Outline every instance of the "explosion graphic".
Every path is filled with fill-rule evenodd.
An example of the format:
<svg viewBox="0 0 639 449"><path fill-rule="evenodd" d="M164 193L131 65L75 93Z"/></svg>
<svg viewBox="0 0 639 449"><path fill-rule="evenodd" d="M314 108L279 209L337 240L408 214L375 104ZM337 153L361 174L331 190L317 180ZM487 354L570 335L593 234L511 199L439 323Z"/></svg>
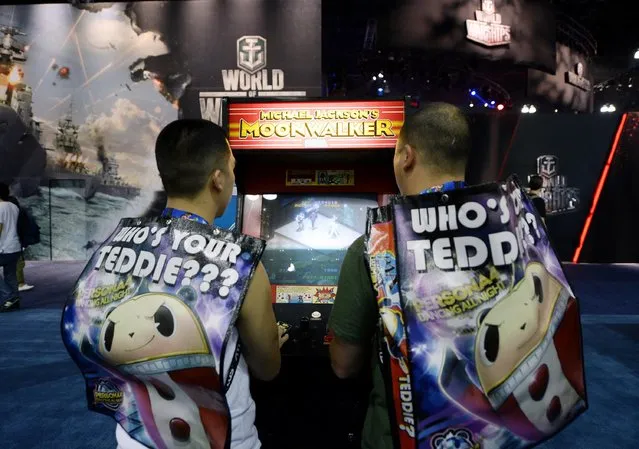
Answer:
<svg viewBox="0 0 639 449"><path fill-rule="evenodd" d="M317 289L315 295L314 295L318 303L330 303L334 302L336 295L335 288L330 287L326 288Z"/></svg>

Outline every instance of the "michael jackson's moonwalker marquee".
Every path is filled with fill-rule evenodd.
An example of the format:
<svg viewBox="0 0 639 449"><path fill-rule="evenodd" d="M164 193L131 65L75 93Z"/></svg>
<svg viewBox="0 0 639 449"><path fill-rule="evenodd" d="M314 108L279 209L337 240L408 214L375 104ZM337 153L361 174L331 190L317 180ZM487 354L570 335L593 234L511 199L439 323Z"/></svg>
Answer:
<svg viewBox="0 0 639 449"><path fill-rule="evenodd" d="M123 219L115 231L93 256L81 275L64 309L62 320L62 335L65 346L85 377L88 409L113 417L131 437L150 448L165 449L189 447L223 449L228 447L230 439L230 419L225 393L233 376L239 353L225 355L230 332L263 249L265 242L185 219L150 218L146 219Z"/></svg>
<svg viewBox="0 0 639 449"><path fill-rule="evenodd" d="M587 408L583 366L580 319L577 302L548 239L545 227L515 179L503 183L394 199L393 204L369 211L368 248L371 272L377 291L384 337L380 344L385 373L391 380L392 415L398 448L424 449L517 448L530 447L558 432Z"/></svg>

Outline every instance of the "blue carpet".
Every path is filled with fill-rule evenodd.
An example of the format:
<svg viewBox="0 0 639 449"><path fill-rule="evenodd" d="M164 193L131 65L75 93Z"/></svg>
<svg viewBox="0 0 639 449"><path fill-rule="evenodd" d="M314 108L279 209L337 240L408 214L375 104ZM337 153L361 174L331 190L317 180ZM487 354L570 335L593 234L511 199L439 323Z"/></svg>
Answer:
<svg viewBox="0 0 639 449"><path fill-rule="evenodd" d="M0 440L5 449L116 449L113 419L87 411L83 380L76 366L69 357L60 338L59 326L61 310L28 310L0 315L0 380L0 416Z"/></svg>
<svg viewBox="0 0 639 449"><path fill-rule="evenodd" d="M0 316L0 439L3 449L115 449L114 424L110 418L86 411L84 384L75 365L69 358L59 336L60 311L66 293L81 269L83 264L31 264L27 268L27 279L37 287L23 297L25 310ZM639 428L635 425L639 417L639 359L637 353L639 335L639 268L625 266L587 266L567 266L567 272L580 299L583 317L587 386L590 410L563 432L541 447L548 449L578 448L587 449L634 449L639 439Z"/></svg>

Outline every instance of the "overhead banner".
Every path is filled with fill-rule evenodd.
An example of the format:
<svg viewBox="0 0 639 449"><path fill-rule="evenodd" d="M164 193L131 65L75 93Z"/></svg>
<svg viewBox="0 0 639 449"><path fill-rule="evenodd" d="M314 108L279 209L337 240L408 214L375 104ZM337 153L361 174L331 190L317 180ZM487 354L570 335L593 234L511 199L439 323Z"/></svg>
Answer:
<svg viewBox="0 0 639 449"><path fill-rule="evenodd" d="M222 126L222 98L321 97L322 76L321 65L321 0L298 1L288 0L278 1L276 7L261 0L247 0L227 2L219 0L191 0L183 2L135 2L130 8L139 18L137 23L144 28L154 30L167 37L175 49L172 53L176 65L184 68L192 76L189 86L180 99L181 116L187 118L204 118Z"/></svg>
<svg viewBox="0 0 639 449"><path fill-rule="evenodd" d="M469 53L484 59L509 61L554 73L556 29L554 11L545 1L515 0L467 0L463 1L451 0L424 1L420 0L401 0L398 6L390 7L380 25L380 44L395 47L409 47L445 51Z"/></svg>
<svg viewBox="0 0 639 449"><path fill-rule="evenodd" d="M563 44L557 44L556 71L548 73L532 69L528 71L528 81L529 97L533 98L538 97L545 101L581 112L592 112L594 95L592 84L591 63L580 53Z"/></svg>
<svg viewBox="0 0 639 449"><path fill-rule="evenodd" d="M338 102L235 103L228 105L228 118L229 140L233 150L320 149L353 149L394 148L404 120L404 101L343 101Z"/></svg>
<svg viewBox="0 0 639 449"><path fill-rule="evenodd" d="M389 409L395 429L396 447L403 449L428 448L472 448L517 449L530 447L553 436L586 410L587 404L584 377L582 340L578 303L549 242L545 227L530 201L515 180L470 188L395 199L390 206L369 211L368 250L372 279L376 287L384 331L383 364L392 405Z"/></svg>

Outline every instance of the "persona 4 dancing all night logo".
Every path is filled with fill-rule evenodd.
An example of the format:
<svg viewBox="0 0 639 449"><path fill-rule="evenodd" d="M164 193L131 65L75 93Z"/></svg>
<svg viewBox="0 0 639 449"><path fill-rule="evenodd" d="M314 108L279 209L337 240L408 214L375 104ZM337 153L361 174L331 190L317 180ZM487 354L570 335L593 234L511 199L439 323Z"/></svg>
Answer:
<svg viewBox="0 0 639 449"><path fill-rule="evenodd" d="M511 27L503 24L501 14L496 13L493 0L481 0L481 10L475 11L475 19L470 19L466 20L467 38L469 40L488 47L492 47L509 45L511 41Z"/></svg>
<svg viewBox="0 0 639 449"><path fill-rule="evenodd" d="M93 396L94 404L101 406L114 411L118 409L123 402L123 392L118 387L108 380L101 380L94 386Z"/></svg>
<svg viewBox="0 0 639 449"><path fill-rule="evenodd" d="M559 171L559 159L553 155L545 155L537 157L537 173L543 180L543 186L541 190L541 195L546 204L546 210L548 215L577 211L580 203L580 193L579 188L569 187L565 176L561 175Z"/></svg>
<svg viewBox="0 0 639 449"><path fill-rule="evenodd" d="M285 91L285 71L277 68L272 69L268 67L267 39L258 35L249 35L238 38L236 44L236 61L237 67L233 69L221 69L222 91L203 91L199 92L200 108L202 118L213 122L222 125L222 98L289 97L306 97L306 91Z"/></svg>

